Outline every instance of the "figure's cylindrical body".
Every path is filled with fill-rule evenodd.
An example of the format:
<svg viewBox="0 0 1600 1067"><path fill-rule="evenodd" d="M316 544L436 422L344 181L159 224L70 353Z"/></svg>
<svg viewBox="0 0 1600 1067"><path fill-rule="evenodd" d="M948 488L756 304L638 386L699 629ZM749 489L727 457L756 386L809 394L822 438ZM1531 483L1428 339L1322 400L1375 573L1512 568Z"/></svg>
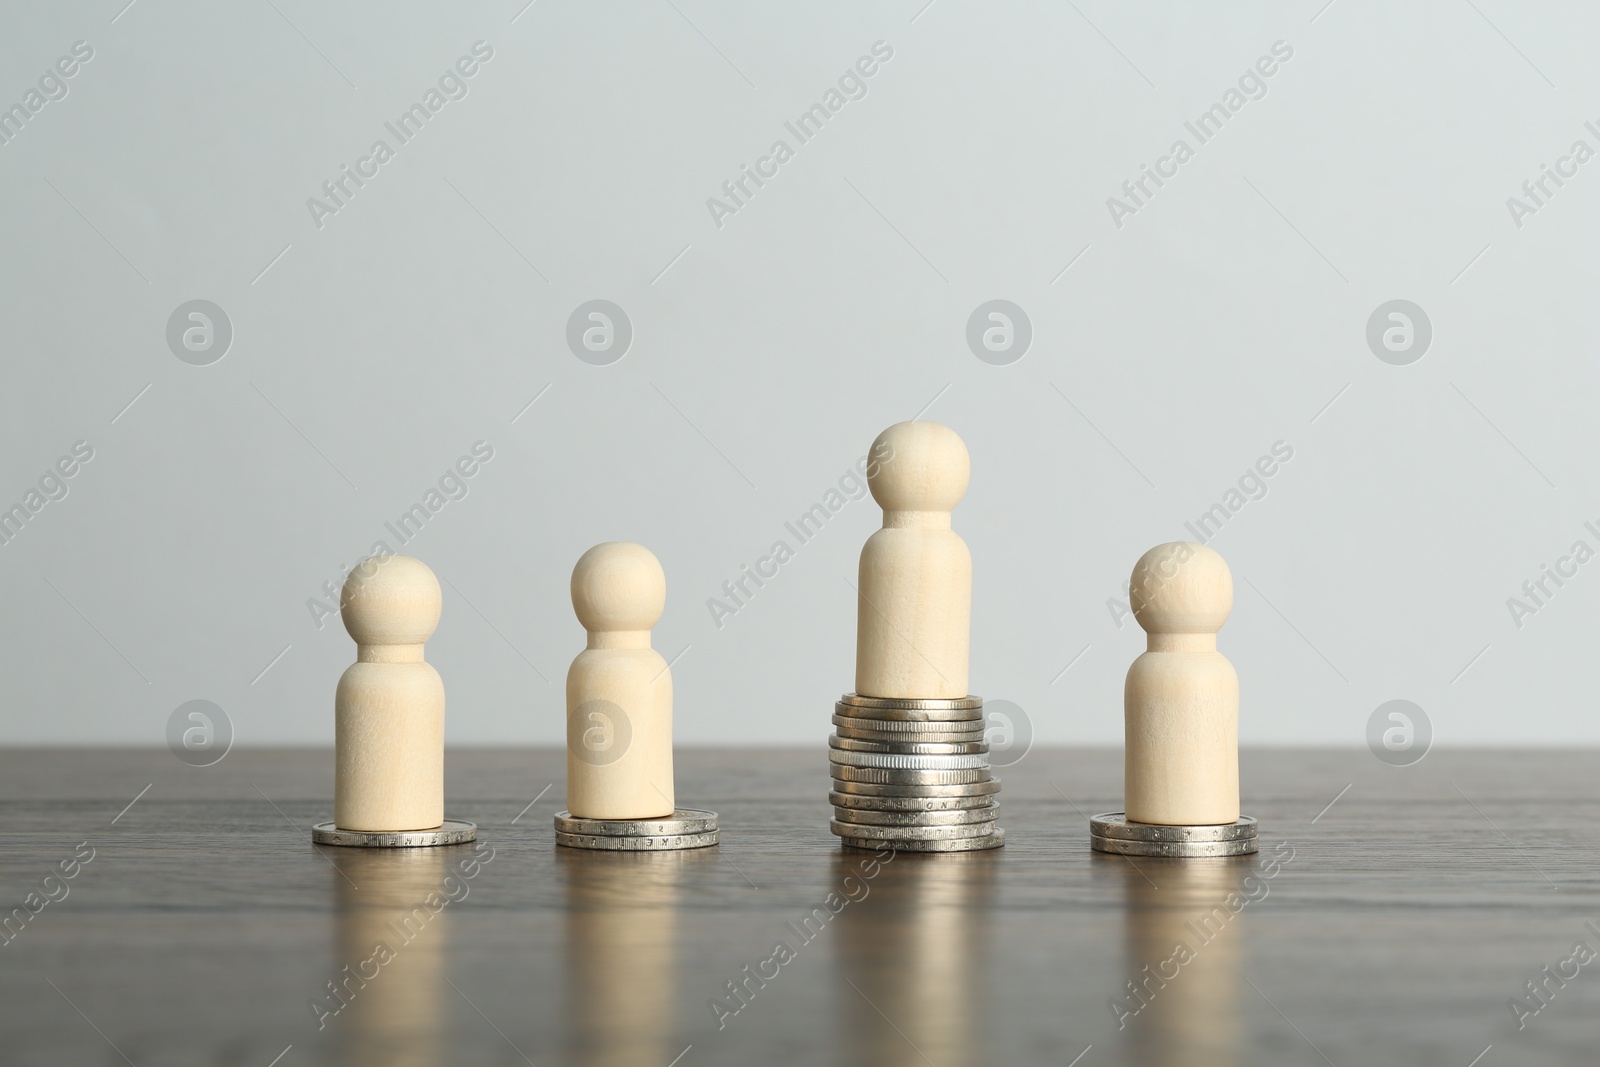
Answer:
<svg viewBox="0 0 1600 1067"><path fill-rule="evenodd" d="M968 679L972 577L971 555L963 539L949 528L948 512L931 516L943 520L942 527L934 523L888 526L872 534L863 548L859 564L856 692L862 696L911 698L956 698L968 696ZM931 513L904 513L922 520Z"/></svg>
<svg viewBox="0 0 1600 1067"><path fill-rule="evenodd" d="M600 819L644 819L671 816L675 806L672 748L672 680L663 657L647 646L640 648L587 648L575 658L567 677L567 808L575 817Z"/></svg>
<svg viewBox="0 0 1600 1067"><path fill-rule="evenodd" d="M443 823L444 687L438 672L428 663L357 663L348 668L339 681L336 698L336 747L335 824L342 829L381 832L434 828Z"/></svg>
<svg viewBox="0 0 1600 1067"><path fill-rule="evenodd" d="M1231 663L1213 647L1209 652L1146 651L1133 662L1125 683L1125 814L1131 821L1169 825L1200 825L1233 823L1240 815L1238 752L1239 680Z"/></svg>

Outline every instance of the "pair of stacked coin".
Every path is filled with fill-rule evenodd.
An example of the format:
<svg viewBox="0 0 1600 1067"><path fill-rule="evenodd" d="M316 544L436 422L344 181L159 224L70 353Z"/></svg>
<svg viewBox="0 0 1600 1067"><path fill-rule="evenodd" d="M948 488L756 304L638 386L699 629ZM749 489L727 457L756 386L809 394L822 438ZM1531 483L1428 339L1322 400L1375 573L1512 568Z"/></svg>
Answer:
<svg viewBox="0 0 1600 1067"><path fill-rule="evenodd" d="M829 828L849 847L925 852L950 852L988 849L1003 845L1005 834L997 825L1000 782L989 770L982 698L972 696L956 699L907 699L864 697L849 693L836 702L829 745L833 789L829 798L836 811Z"/></svg>
<svg viewBox="0 0 1600 1067"><path fill-rule="evenodd" d="M573 816L567 811L558 812L554 818L556 843L561 846L598 850L627 851L661 851L700 848L717 844L719 836L717 814L706 810L679 808L668 817L635 820L582 818Z"/></svg>
<svg viewBox="0 0 1600 1067"><path fill-rule="evenodd" d="M1203 825L1171 825L1139 823L1128 820L1122 811L1092 816L1090 841L1092 850L1122 855L1181 858L1222 857L1253 854L1257 852L1257 821L1246 815L1231 824Z"/></svg>

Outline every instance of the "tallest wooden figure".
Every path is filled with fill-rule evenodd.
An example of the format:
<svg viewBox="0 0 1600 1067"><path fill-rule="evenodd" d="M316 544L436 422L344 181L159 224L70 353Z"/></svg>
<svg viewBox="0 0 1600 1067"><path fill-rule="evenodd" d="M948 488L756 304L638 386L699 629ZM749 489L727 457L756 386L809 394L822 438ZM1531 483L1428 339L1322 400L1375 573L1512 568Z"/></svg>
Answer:
<svg viewBox="0 0 1600 1067"><path fill-rule="evenodd" d="M951 529L951 512L965 494L971 473L967 448L955 431L935 422L913 421L890 426L874 441L867 473L871 493L883 510L883 528L871 535L862 551L859 565L856 693L864 697L926 699L967 697L972 583L971 555L963 539Z"/></svg>

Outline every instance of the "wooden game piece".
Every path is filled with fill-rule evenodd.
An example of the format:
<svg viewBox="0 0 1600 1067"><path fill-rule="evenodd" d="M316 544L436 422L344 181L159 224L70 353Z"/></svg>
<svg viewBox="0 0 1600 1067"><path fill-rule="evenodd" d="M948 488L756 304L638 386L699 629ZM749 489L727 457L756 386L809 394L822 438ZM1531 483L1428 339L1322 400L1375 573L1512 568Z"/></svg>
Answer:
<svg viewBox="0 0 1600 1067"><path fill-rule="evenodd" d="M631 542L608 542L591 547L576 563L571 580L571 596L576 616L588 633L587 647L574 660L567 675L567 808L573 818L610 820L666 818L675 812L672 748L672 680L667 663L651 646L651 631L664 611L666 588L662 565L648 549Z"/></svg>
<svg viewBox="0 0 1600 1067"><path fill-rule="evenodd" d="M1197 543L1175 542L1157 546L1143 555L1135 566L1130 583L1130 603L1136 619L1148 635L1148 649L1130 666L1125 685L1125 810L1127 820L1138 823L1191 826L1229 824L1240 820L1238 756L1239 685L1234 667L1216 648L1216 634L1229 616L1233 600L1232 576L1223 558L1211 548Z"/></svg>
<svg viewBox="0 0 1600 1067"><path fill-rule="evenodd" d="M436 630L442 607L441 587L434 573L421 561L401 555L367 559L350 573L341 596L342 620L357 645L357 659L339 679L335 703L336 735L335 824L338 830L389 833L437 828L443 824L444 687L438 672L424 660L424 643Z"/></svg>
<svg viewBox="0 0 1600 1067"><path fill-rule="evenodd" d="M869 488L883 511L883 528L871 535L862 550L859 563L856 693L864 697L917 698L959 698L967 696L971 597L971 556L963 539L951 529L951 513L969 486L970 460L965 444L953 430L930 421L896 423L878 436L870 454L876 466L868 470Z"/></svg>

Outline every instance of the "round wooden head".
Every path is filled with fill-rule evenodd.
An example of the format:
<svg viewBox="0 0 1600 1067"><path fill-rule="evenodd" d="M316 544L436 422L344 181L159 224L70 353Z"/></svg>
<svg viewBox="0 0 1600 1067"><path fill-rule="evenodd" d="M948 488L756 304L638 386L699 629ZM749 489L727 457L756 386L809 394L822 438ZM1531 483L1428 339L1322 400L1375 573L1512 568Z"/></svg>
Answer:
<svg viewBox="0 0 1600 1067"><path fill-rule="evenodd" d="M1157 546L1144 554L1135 565L1130 581L1130 603L1137 621L1147 633L1176 634L1216 633L1229 617L1233 601L1233 584L1230 571L1222 556L1207 546L1189 542L1173 542Z"/></svg>
<svg viewBox="0 0 1600 1067"><path fill-rule="evenodd" d="M356 566L346 579L341 596L341 616L348 633L360 645L412 645L424 643L436 630L441 615L442 593L438 579L428 566L415 558L393 555L385 557L371 557Z"/></svg>
<svg viewBox="0 0 1600 1067"><path fill-rule="evenodd" d="M951 511L964 496L970 479L970 458L964 442L953 430L941 424L927 421L895 423L875 438L869 458L876 465L868 469L868 482L873 497L885 511Z"/></svg>
<svg viewBox="0 0 1600 1067"><path fill-rule="evenodd" d="M593 632L618 631L650 631L664 612L666 589L664 571L657 557L642 545L629 542L608 542L594 546L583 554L575 565L571 580L571 596L576 615L586 630Z"/></svg>

